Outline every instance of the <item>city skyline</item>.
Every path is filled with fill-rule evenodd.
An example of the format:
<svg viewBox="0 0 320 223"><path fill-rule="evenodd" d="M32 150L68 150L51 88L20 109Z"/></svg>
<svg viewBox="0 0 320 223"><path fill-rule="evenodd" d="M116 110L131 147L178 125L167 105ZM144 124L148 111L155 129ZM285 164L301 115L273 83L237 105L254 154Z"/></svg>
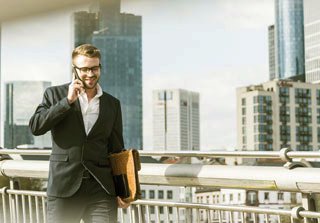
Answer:
<svg viewBox="0 0 320 223"><path fill-rule="evenodd" d="M152 90L162 88L183 88L200 93L201 146L203 150L234 148L236 144L236 87L264 81L268 79L268 66L267 27L274 22L273 1L248 1L237 3L230 1L204 1L200 3L189 1L180 2L160 1L150 3L146 1L122 1L122 12L128 12L142 16L143 44L143 81L144 149L152 149ZM6 56L3 62L4 81L27 79L38 80L44 80L44 70L50 77L53 85L62 83L70 79L67 73L61 72L61 67L68 67L70 62L69 58L71 50L65 42L70 40L69 31L66 27L70 18L67 13L75 9L67 9L62 11L26 18L22 21L10 21L3 24L3 52ZM41 64L43 68L35 66L19 59L19 70L14 64L20 49L24 49L26 56ZM19 74L21 69L29 71L27 76ZM59 23L59 33L54 29ZM48 48L47 56L42 50Z"/></svg>

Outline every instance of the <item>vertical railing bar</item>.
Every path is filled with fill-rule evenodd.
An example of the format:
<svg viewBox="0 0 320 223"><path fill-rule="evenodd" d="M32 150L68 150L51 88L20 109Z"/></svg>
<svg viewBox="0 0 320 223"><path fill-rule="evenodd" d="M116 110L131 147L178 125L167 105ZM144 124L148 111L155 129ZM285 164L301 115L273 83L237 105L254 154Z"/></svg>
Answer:
<svg viewBox="0 0 320 223"><path fill-rule="evenodd" d="M180 212L179 207L174 208L176 209L177 213L177 222L179 223L180 221Z"/></svg>
<svg viewBox="0 0 320 223"><path fill-rule="evenodd" d="M229 219L230 217L229 221L230 223L234 223L233 218L233 212L231 211L229 211Z"/></svg>
<svg viewBox="0 0 320 223"><path fill-rule="evenodd" d="M10 192L9 196L9 200L10 212L10 222L16 222L15 213L15 209L14 205L15 207L14 202L15 202L13 198L13 196Z"/></svg>
<svg viewBox="0 0 320 223"><path fill-rule="evenodd" d="M209 209L204 210L207 212L207 219L208 223L212 222L211 221L211 214Z"/></svg>
<svg viewBox="0 0 320 223"><path fill-rule="evenodd" d="M265 214L265 223L269 223L269 215L267 214Z"/></svg>
<svg viewBox="0 0 320 223"><path fill-rule="evenodd" d="M170 223L169 215L169 211L168 206L164 206L164 214L166 218L165 218L167 223Z"/></svg>
<svg viewBox="0 0 320 223"><path fill-rule="evenodd" d="M35 200L36 212L36 222L39 223L40 223L39 208L38 196L35 196Z"/></svg>
<svg viewBox="0 0 320 223"><path fill-rule="evenodd" d="M256 213L252 213L253 221L253 223L257 223L257 217Z"/></svg>
<svg viewBox="0 0 320 223"><path fill-rule="evenodd" d="M243 211L240 212L241 217L241 221L242 223L246 223L246 220L245 215Z"/></svg>
<svg viewBox="0 0 320 223"><path fill-rule="evenodd" d="M119 213L120 211L119 215L120 213L120 222L123 223L124 223L124 212L122 208L119 208Z"/></svg>
<svg viewBox="0 0 320 223"><path fill-rule="evenodd" d="M19 198L18 194L16 194L14 195L15 199L15 203L16 217L16 222L19 222L20 220L20 213L19 202Z"/></svg>
<svg viewBox="0 0 320 223"><path fill-rule="evenodd" d="M160 223L160 219L159 206L155 206L156 220L157 223Z"/></svg>
<svg viewBox="0 0 320 223"><path fill-rule="evenodd" d="M26 223L26 214L25 199L25 195L21 195L22 209L22 211L23 223Z"/></svg>
<svg viewBox="0 0 320 223"><path fill-rule="evenodd" d="M221 210L218 210L218 215L219 223L222 223L222 215Z"/></svg>
<svg viewBox="0 0 320 223"><path fill-rule="evenodd" d="M200 213L201 215L200 210L199 208L195 208L196 218L196 222L199 223L200 221Z"/></svg>
<svg viewBox="0 0 320 223"><path fill-rule="evenodd" d="M317 218L317 222L320 223L320 218Z"/></svg>
<svg viewBox="0 0 320 223"><path fill-rule="evenodd" d="M43 218L43 222L46 223L46 215L47 217L46 210L46 205L45 198L43 195L41 198L42 202L42 206Z"/></svg>
<svg viewBox="0 0 320 223"><path fill-rule="evenodd" d="M7 221L7 210L6 203L6 199L5 199L7 195L6 194L5 189L4 192L2 195L3 210L3 219L4 221L2 222L6 223Z"/></svg>
<svg viewBox="0 0 320 223"><path fill-rule="evenodd" d="M131 209L133 222L136 223L136 208L135 207L137 206L134 205L133 204Z"/></svg>
<svg viewBox="0 0 320 223"><path fill-rule="evenodd" d="M138 204L137 206L136 204L138 211L138 221L139 223L143 223L142 218L141 207L142 206Z"/></svg>
<svg viewBox="0 0 320 223"><path fill-rule="evenodd" d="M290 217L291 223L294 223L294 221L293 217Z"/></svg>
<svg viewBox="0 0 320 223"><path fill-rule="evenodd" d="M281 216L279 215L277 215L278 223L279 223L283 222L281 220Z"/></svg>
<svg viewBox="0 0 320 223"><path fill-rule="evenodd" d="M129 221L130 223L134 223L133 220L132 213L132 209L131 211L132 207L130 205L128 208L128 212L126 212L130 214L128 214L129 216Z"/></svg>
<svg viewBox="0 0 320 223"><path fill-rule="evenodd" d="M29 211L29 216L30 222L33 222L33 212L32 203L32 199L31 195L28 195L28 199Z"/></svg>
<svg viewBox="0 0 320 223"><path fill-rule="evenodd" d="M150 214L149 205L146 205L146 215L147 223L151 222L150 221Z"/></svg>

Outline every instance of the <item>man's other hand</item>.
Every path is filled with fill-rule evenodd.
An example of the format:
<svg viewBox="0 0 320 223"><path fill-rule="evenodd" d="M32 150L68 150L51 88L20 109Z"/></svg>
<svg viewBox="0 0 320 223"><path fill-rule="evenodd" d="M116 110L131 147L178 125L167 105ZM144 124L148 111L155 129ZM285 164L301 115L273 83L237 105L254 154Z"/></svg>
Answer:
<svg viewBox="0 0 320 223"><path fill-rule="evenodd" d="M117 197L118 207L120 208L124 208L125 209L129 207L130 206L130 202L127 202L122 199L119 197Z"/></svg>

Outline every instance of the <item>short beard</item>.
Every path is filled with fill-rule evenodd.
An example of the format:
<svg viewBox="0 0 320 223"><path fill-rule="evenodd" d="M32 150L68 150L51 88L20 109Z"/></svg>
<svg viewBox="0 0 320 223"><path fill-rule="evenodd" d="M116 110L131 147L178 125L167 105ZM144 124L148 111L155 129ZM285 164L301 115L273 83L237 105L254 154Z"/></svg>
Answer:
<svg viewBox="0 0 320 223"><path fill-rule="evenodd" d="M89 87L85 82L86 81L82 81L85 89L95 89L100 79L100 76L99 79L97 76L96 78L96 82L93 87Z"/></svg>

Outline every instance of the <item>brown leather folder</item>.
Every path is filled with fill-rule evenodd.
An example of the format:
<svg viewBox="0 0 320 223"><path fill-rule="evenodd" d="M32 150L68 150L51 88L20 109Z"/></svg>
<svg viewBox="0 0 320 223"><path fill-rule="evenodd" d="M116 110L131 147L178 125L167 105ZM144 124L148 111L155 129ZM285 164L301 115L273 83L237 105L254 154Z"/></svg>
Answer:
<svg viewBox="0 0 320 223"><path fill-rule="evenodd" d="M141 198L141 193L139 181L138 172L141 168L140 160L138 151L134 149L128 149L118 153L111 154L109 157L110 164L112 171L114 183L115 185L116 195L122 198L126 202L131 202Z"/></svg>

